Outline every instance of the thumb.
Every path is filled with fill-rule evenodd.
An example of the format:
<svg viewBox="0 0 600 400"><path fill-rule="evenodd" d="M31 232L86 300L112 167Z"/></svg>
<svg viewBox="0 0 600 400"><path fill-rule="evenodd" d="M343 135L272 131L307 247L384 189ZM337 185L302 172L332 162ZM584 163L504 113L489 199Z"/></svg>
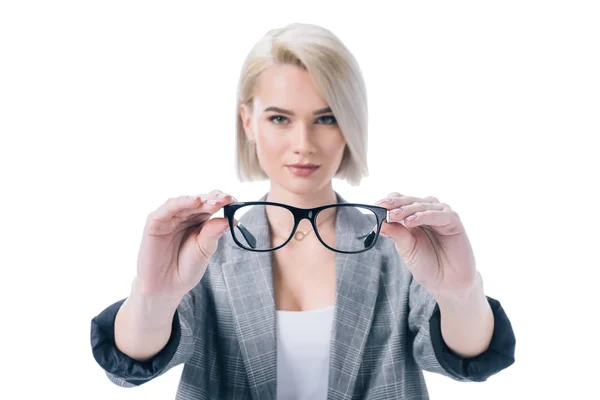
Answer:
<svg viewBox="0 0 600 400"><path fill-rule="evenodd" d="M210 257L216 250L218 246L218 242L221 237L229 228L229 224L227 218L212 218L204 223L197 237L198 246L202 253L208 257Z"/></svg>
<svg viewBox="0 0 600 400"><path fill-rule="evenodd" d="M394 222L390 223L384 220L381 230L381 234L391 238L395 242L396 248L402 257L405 261L411 253L416 243L416 240L410 229L403 224Z"/></svg>

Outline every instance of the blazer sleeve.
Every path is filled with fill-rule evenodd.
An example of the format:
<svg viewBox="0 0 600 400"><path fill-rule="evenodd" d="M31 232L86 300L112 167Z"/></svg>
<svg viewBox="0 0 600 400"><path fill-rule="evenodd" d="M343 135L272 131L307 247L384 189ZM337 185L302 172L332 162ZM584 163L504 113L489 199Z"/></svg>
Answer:
<svg viewBox="0 0 600 400"><path fill-rule="evenodd" d="M487 350L475 357L465 358L454 353L444 342L441 331L440 311L435 298L411 277L409 293L409 328L413 334L413 355L420 368L427 371L442 374L458 381L484 382L491 376L512 365L515 361L514 357L516 340L512 326L499 301L488 296L487 298L494 316L494 329L492 338Z"/></svg>
<svg viewBox="0 0 600 400"><path fill-rule="evenodd" d="M125 299L119 301L109 306L91 320L91 345L93 355L96 361L104 370L110 381L122 387L135 387L156 378L175 366L186 362L191 358L194 347L195 312L193 292L188 292L183 298L178 307L173 318L171 335L165 347L151 359L141 362L129 357L120 351L115 344L114 329L115 319L118 311Z"/></svg>

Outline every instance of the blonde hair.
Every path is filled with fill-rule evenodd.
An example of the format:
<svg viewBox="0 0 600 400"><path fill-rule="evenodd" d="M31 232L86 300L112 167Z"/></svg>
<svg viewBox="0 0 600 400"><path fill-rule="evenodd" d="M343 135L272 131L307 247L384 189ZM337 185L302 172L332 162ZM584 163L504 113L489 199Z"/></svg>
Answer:
<svg viewBox="0 0 600 400"><path fill-rule="evenodd" d="M363 177L368 176L367 159L367 138L368 120L367 95L364 80L356 59L341 41L330 31L317 25L301 23L293 23L284 27L270 30L255 44L244 61L239 78L236 109L237 117L236 169L238 177L241 181L259 180L268 178L260 166L254 145L246 137L239 109L241 104L252 106L254 89L261 72L275 64L292 64L307 70L311 76L317 89L332 110L346 142L346 147L339 167L335 177L346 180L350 185L358 185Z"/></svg>

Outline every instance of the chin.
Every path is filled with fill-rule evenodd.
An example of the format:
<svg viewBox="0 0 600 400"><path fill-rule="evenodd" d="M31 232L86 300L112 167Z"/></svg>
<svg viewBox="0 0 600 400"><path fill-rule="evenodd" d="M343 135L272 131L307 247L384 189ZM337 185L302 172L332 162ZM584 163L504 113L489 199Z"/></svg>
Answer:
<svg viewBox="0 0 600 400"><path fill-rule="evenodd" d="M279 176L274 179L272 179L274 183L283 189L298 196L308 196L317 192L329 184L331 180L315 177L307 179L294 177L290 178L289 176Z"/></svg>

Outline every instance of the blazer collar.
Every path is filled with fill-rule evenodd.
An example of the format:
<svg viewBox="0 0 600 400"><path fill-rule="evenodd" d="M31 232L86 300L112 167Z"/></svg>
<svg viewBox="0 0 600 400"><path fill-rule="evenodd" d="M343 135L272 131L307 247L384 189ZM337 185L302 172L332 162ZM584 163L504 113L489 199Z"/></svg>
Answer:
<svg viewBox="0 0 600 400"><path fill-rule="evenodd" d="M223 236L228 254L224 257L223 274L233 312L235 332L239 341L253 399L275 399L277 379L276 313L273 286L271 252L252 252L239 248L228 234ZM328 398L351 397L371 324L379 286L381 254L377 245L369 251L356 254L335 253L336 282L335 306L331 339ZM363 224L374 224L359 211L349 207L339 209L336 219L336 241L342 241ZM243 216L240 221L253 232L268 236L268 222L264 213L258 208L254 208ZM342 197L336 193L338 203L347 203Z"/></svg>

